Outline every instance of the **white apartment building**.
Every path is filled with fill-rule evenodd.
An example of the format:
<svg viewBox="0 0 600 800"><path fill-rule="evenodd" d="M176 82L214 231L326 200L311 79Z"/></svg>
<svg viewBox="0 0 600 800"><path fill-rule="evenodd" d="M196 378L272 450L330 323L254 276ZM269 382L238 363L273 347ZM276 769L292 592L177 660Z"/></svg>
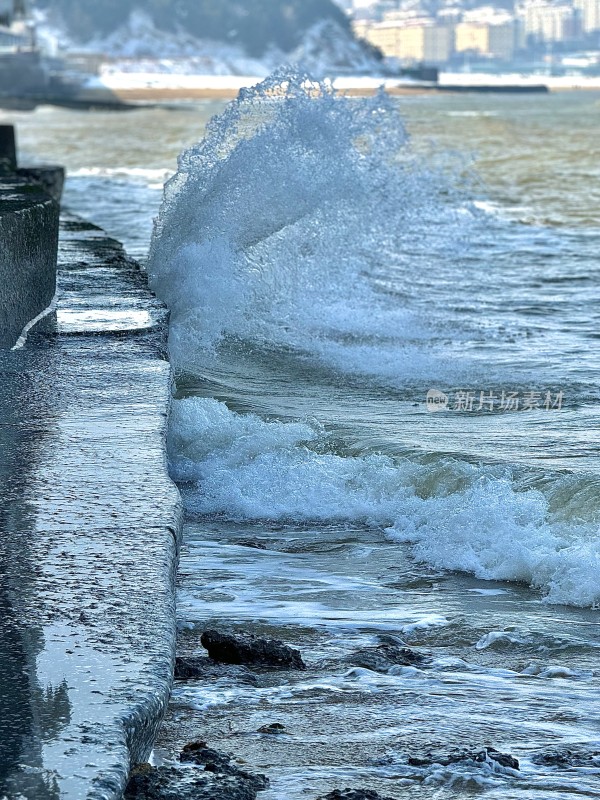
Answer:
<svg viewBox="0 0 600 800"><path fill-rule="evenodd" d="M457 23L455 29L455 49L457 53L464 52L471 52L492 58L509 60L513 57L517 42L516 20L510 14L498 13L495 9L487 8L482 8L465 13L462 21Z"/></svg>
<svg viewBox="0 0 600 800"><path fill-rule="evenodd" d="M375 23L356 21L354 27L356 34L381 49L385 56L395 58L405 62L422 63L433 65L444 64L450 57L454 48L454 31L452 26L439 24L433 18L413 17L404 19L389 19Z"/></svg>
<svg viewBox="0 0 600 800"><path fill-rule="evenodd" d="M565 4L552 4L543 0L532 0L523 4L518 10L518 16L522 23L525 36L530 36L539 42L551 42L568 41L578 37L580 28L578 12L573 6Z"/></svg>
<svg viewBox="0 0 600 800"><path fill-rule="evenodd" d="M582 30L586 33L600 31L600 0L574 0L574 6L581 11Z"/></svg>

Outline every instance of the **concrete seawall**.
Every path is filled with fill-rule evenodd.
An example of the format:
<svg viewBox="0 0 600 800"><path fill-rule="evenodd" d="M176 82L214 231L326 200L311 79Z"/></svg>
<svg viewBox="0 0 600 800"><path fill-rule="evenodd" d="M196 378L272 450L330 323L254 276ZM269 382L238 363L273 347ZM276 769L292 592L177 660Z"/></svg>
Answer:
<svg viewBox="0 0 600 800"><path fill-rule="evenodd" d="M55 293L59 206L40 186L23 177L0 179L0 347L14 343L25 325L51 304Z"/></svg>
<svg viewBox="0 0 600 800"><path fill-rule="evenodd" d="M43 167L28 169L18 169L14 130L12 126L0 126L0 347L12 346L25 326L52 303L56 286L56 265L58 241L59 206L65 171L59 167Z"/></svg>
<svg viewBox="0 0 600 800"><path fill-rule="evenodd" d="M170 367L165 357L166 311L149 292L144 275L116 243L96 227L63 214L58 255L57 311L49 318L50 332L33 330L23 348L0 350L0 615L0 798L12 800L116 800L122 796L131 764L147 757L169 698L175 650L175 576L181 524L180 498L168 477L164 441L171 384ZM49 217L40 216L39 254L44 256L44 237L53 231L54 200L40 200ZM43 293L34 294L37 305L47 302L53 286L49 278ZM6 248L3 265L12 264Z"/></svg>

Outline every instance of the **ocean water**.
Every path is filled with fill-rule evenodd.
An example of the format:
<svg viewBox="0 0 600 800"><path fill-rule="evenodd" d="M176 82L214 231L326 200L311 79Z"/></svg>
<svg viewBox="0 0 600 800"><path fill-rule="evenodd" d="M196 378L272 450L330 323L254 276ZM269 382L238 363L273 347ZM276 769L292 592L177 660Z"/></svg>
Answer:
<svg viewBox="0 0 600 800"><path fill-rule="evenodd" d="M598 399L594 257L598 250L597 232L578 208L569 226L517 222L474 195L474 180L460 158L437 151L431 159L411 146L397 101L381 97L363 100L336 97L324 85L292 83L279 76L231 106L211 123L206 139L182 154L177 175L168 183L148 262L151 285L171 310L170 353L181 380L171 419L171 464L191 513L239 520L360 524L379 527L391 541L408 546L416 560L489 578L526 582L550 602L592 607L600 598L600 566L598 474ZM430 390L441 393L447 406L433 414L426 402Z"/></svg>
<svg viewBox="0 0 600 800"><path fill-rule="evenodd" d="M599 663L600 545L599 395L600 95L586 92L539 96L435 96L353 99L334 96L326 86L283 72L229 106L212 104L93 117L45 109L20 119L23 145L72 166L66 201L126 241L133 253L146 259L153 216L160 210L146 263L152 287L171 309L170 351L177 378L169 432L170 465L188 510L177 612L184 640L211 624L277 636L302 649L308 671L261 676L258 690L229 679L177 686L171 714L176 721L197 714L196 725L212 745L234 751L272 780L264 799L313 797L337 787L368 786L387 796L429 798L481 793L491 798L600 797ZM356 648L375 645L389 635L426 655L423 663L379 673L349 663ZM519 772L487 760L440 764L452 749L479 752L488 745L519 758ZM255 732L270 721L286 724L286 735L271 738Z"/></svg>

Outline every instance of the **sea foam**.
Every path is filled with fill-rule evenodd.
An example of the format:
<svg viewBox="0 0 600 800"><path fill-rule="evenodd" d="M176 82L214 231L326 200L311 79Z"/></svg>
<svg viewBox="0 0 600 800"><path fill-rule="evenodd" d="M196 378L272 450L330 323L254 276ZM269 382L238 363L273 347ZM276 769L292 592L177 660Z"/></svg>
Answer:
<svg viewBox="0 0 600 800"><path fill-rule="evenodd" d="M453 459L443 459L435 467L375 454L355 458L327 451L327 434L315 425L262 420L258 415L233 413L225 404L209 398L189 398L173 402L169 448L174 478L182 484L187 509L198 514L223 516L232 519L315 523L341 521L383 528L390 540L409 544L413 557L439 568L467 571L485 579L519 581L540 589L549 602L587 607L600 602L600 545L596 525L565 524L552 515L546 495L534 489L517 491L508 468L485 469Z"/></svg>

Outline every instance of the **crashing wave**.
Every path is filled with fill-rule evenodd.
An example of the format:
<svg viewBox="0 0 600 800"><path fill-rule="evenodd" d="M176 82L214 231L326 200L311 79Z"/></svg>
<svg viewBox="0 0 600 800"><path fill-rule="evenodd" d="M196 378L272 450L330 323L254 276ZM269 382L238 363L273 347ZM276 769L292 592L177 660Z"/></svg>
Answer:
<svg viewBox="0 0 600 800"><path fill-rule="evenodd" d="M205 139L181 155L178 172L168 184L154 235L148 267L152 287L171 309L170 350L175 369L203 375L209 363L224 373L241 358L260 352L283 363L314 364L336 376L374 375L380 384L445 374L454 379L470 366L467 354L457 358L456 342L474 333L459 306L448 350L448 309L432 302L438 286L457 286L457 257L469 226L479 220L449 183L425 168L412 151L397 104L387 96L355 99L338 96L328 84L285 69L248 91L209 124ZM367 451L359 455L331 443L325 430L305 422L266 421L252 414L239 414L213 399L191 398L175 402L171 420L170 453L174 477L181 482L189 511L238 519L299 521L316 524L339 520L382 528L391 540L407 544L415 558L441 568L471 572L483 578L519 581L540 589L550 602L587 606L600 603L600 547L597 532L598 510L584 477L566 475L541 489L522 482L510 466L478 465L451 458L400 459ZM461 282L469 293L474 285L461 267ZM489 321L484 319L483 343L490 334ZM395 289L389 292L389 274L396 276Z"/></svg>

